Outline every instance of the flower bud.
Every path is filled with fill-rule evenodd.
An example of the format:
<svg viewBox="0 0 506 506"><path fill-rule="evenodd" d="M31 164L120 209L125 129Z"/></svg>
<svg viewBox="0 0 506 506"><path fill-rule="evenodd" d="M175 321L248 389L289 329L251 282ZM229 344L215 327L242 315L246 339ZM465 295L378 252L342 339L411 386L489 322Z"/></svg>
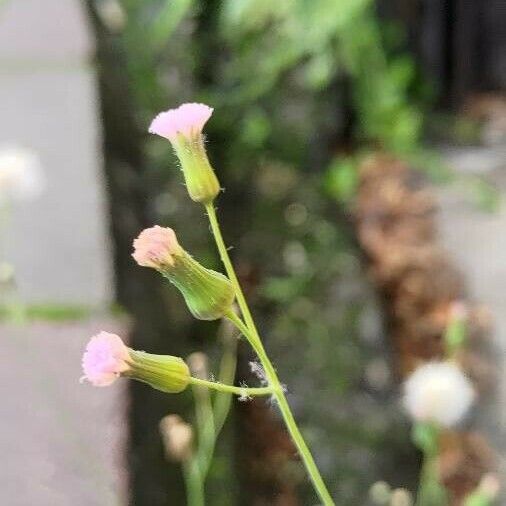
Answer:
<svg viewBox="0 0 506 506"><path fill-rule="evenodd" d="M401 488L396 488L392 493L390 499L390 506L413 506L413 499L411 494L408 490Z"/></svg>
<svg viewBox="0 0 506 506"><path fill-rule="evenodd" d="M82 365L85 379L95 386L109 386L121 376L129 377L148 384L154 388L169 393L178 393L184 390L188 385L190 378L189 368L181 358L165 355L156 355L130 349L123 342L119 336L105 332L101 332L88 342L82 361Z"/></svg>
<svg viewBox="0 0 506 506"><path fill-rule="evenodd" d="M187 460L192 455L192 447L194 434L191 426L182 420L182 418L177 415L169 415L160 420L160 431L167 458L179 462Z"/></svg>
<svg viewBox="0 0 506 506"><path fill-rule="evenodd" d="M134 251L133 256L139 265L155 268L180 290L190 311L196 318L204 320L213 320L223 317L230 309L235 297L235 292L228 278L220 273L205 268L195 260L180 246L172 229L157 226L144 230L134 242Z"/></svg>
<svg viewBox="0 0 506 506"><path fill-rule="evenodd" d="M129 350L118 335L102 331L98 334L92 337L88 343L82 358L82 366L84 374L83 379L85 379L95 386L109 386L123 373L129 369L130 355Z"/></svg>
<svg viewBox="0 0 506 506"><path fill-rule="evenodd" d="M133 243L134 249L132 256L140 266L149 267L156 269L160 271L170 269L174 264L174 256L182 253L182 249L178 242L173 229L157 226L143 230Z"/></svg>
<svg viewBox="0 0 506 506"><path fill-rule="evenodd" d="M167 138L171 143L180 161L189 195L193 200L204 204L212 202L219 192L220 188L217 178L209 162L205 149L202 129L211 116L213 109L204 104L192 103L186 103L175 109L168 110L157 115L150 125L149 132Z"/></svg>

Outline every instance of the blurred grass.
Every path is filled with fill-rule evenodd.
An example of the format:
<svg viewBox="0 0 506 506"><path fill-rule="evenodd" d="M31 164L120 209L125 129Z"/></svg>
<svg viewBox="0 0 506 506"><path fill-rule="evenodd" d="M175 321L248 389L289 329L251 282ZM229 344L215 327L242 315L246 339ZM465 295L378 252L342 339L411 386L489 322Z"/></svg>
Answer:
<svg viewBox="0 0 506 506"><path fill-rule="evenodd" d="M12 322L22 324L36 321L57 322L72 322L89 319L97 313L96 309L91 308L83 305L34 304L25 305L16 303L4 304L0 305L0 322ZM105 313L119 318L126 313L117 305L112 305ZM105 312L101 311L102 316Z"/></svg>

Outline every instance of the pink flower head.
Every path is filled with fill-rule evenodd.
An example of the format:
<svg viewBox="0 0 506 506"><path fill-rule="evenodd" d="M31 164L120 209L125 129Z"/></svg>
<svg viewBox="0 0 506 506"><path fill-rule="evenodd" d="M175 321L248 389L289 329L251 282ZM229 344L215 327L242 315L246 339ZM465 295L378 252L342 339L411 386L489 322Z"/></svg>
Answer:
<svg viewBox="0 0 506 506"><path fill-rule="evenodd" d="M172 142L176 141L179 133L185 137L190 138L200 134L204 126L211 116L214 109L204 104L196 103L186 103L174 109L159 113L152 122L149 128L149 132L166 138Z"/></svg>
<svg viewBox="0 0 506 506"><path fill-rule="evenodd" d="M121 373L126 371L131 367L127 364L130 358L128 349L119 336L103 331L92 337L88 343L82 359L82 366L85 379L95 386L107 386L111 384L119 377Z"/></svg>
<svg viewBox="0 0 506 506"><path fill-rule="evenodd" d="M133 257L140 266L149 267L157 269L166 266L172 266L174 262L172 255L176 254L182 250L174 232L171 228L167 228L156 225L156 226L143 230L133 242L134 250Z"/></svg>
<svg viewBox="0 0 506 506"><path fill-rule="evenodd" d="M458 300L453 302L450 309L451 313L451 317L452 319L461 320L466 320L468 316L468 308L465 302L461 300Z"/></svg>

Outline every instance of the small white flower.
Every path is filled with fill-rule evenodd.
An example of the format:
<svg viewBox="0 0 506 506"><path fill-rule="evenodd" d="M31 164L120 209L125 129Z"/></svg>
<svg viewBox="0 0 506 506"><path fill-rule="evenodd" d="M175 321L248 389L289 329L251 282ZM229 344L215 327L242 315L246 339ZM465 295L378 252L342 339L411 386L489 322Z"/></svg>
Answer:
<svg viewBox="0 0 506 506"><path fill-rule="evenodd" d="M0 199L5 199L17 201L25 201L33 199L40 195L44 189L45 183L43 175L42 168L39 158L33 151L23 148L12 146L0 147Z"/></svg>
<svg viewBox="0 0 506 506"><path fill-rule="evenodd" d="M121 4L118 0L103 0L97 4L98 13L102 21L112 32L117 33L121 32L125 28L127 21L127 16L125 11Z"/></svg>
<svg viewBox="0 0 506 506"><path fill-rule="evenodd" d="M420 367L405 381L403 402L407 411L415 421L434 422L446 427L452 426L462 419L473 403L475 393L470 381L456 364L449 362L431 362Z"/></svg>

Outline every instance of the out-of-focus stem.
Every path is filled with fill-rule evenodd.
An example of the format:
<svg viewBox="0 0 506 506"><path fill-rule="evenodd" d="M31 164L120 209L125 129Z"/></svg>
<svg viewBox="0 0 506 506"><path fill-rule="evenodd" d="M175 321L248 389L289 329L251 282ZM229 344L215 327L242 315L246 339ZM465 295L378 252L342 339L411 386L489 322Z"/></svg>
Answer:
<svg viewBox="0 0 506 506"><path fill-rule="evenodd" d="M205 500L203 487L203 483L197 461L192 458L183 462L183 471L186 488L187 502L188 506L205 506Z"/></svg>
<svg viewBox="0 0 506 506"><path fill-rule="evenodd" d="M448 502L447 501L446 493L439 481L437 473L435 458L429 455L425 455L422 467L419 488L417 497L416 506L447 506Z"/></svg>
<svg viewBox="0 0 506 506"><path fill-rule="evenodd" d="M220 364L219 374L218 378L220 383L225 384L232 384L235 378L237 362L237 339L234 334L235 330L232 328L224 328L223 334L224 348ZM215 436L218 437L224 425L230 410L232 395L228 393L221 392L217 392L214 402L214 412ZM227 322L226 326L229 326Z"/></svg>
<svg viewBox="0 0 506 506"><path fill-rule="evenodd" d="M205 479L213 456L216 438L215 433L214 416L210 393L208 387L200 384L196 381L191 381L193 389L195 404L196 423L198 434L198 449L194 458L198 466L200 477L202 483L201 487L204 488ZM191 378L191 380L196 380L196 378Z"/></svg>
<svg viewBox="0 0 506 506"><path fill-rule="evenodd" d="M434 441L430 444L422 448L423 454L423 460L418 491L416 503L416 506L448 506L448 499L446 491L440 481L437 466L437 459L439 452L439 429L435 427Z"/></svg>
<svg viewBox="0 0 506 506"><path fill-rule="evenodd" d="M204 495L206 478L212 461L217 439L224 425L230 409L232 395L238 392L230 392L228 388L223 388L234 380L236 367L236 354L237 342L234 336L225 336L225 345L220 367L219 379L220 383L209 382L202 379L194 378L193 386L197 423L199 445L196 454L192 457L193 465L197 466L199 474L191 477L195 480L199 480L201 490ZM217 390L213 403L211 399L210 388ZM221 388L215 388L219 384ZM186 486L192 486L188 482Z"/></svg>

